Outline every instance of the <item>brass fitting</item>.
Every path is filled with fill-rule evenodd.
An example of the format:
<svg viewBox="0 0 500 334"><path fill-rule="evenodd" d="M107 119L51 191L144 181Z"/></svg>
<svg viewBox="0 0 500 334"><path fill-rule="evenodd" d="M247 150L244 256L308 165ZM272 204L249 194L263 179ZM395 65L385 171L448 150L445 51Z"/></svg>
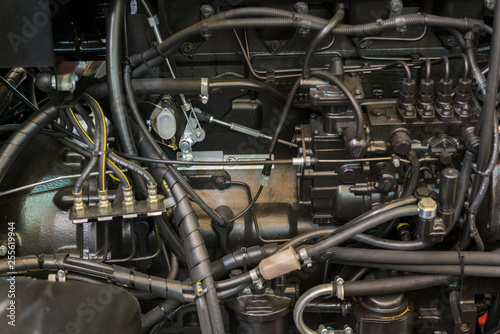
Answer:
<svg viewBox="0 0 500 334"><path fill-rule="evenodd" d="M84 204L83 199L82 192L81 191L77 193L73 192L74 202L74 204L71 210L73 211L76 216L82 215L85 213L86 207L85 202Z"/></svg>
<svg viewBox="0 0 500 334"><path fill-rule="evenodd" d="M108 195L107 190L100 190L98 191L99 199L98 206L99 210L101 213L105 213L109 211L111 207L111 204L108 199Z"/></svg>
<svg viewBox="0 0 500 334"><path fill-rule="evenodd" d="M122 204L123 208L125 211L129 211L133 210L135 205L135 201L133 196L132 187L123 187L123 196L124 196Z"/></svg>
<svg viewBox="0 0 500 334"><path fill-rule="evenodd" d="M158 207L160 198L159 197L157 193L157 186L155 185L148 185L148 194L147 203L149 208L153 209L157 209Z"/></svg>

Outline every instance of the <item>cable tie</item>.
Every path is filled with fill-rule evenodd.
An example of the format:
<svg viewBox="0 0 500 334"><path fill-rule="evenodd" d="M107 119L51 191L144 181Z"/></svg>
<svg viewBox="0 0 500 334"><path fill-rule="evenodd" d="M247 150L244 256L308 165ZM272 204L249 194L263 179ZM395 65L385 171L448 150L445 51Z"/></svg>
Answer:
<svg viewBox="0 0 500 334"><path fill-rule="evenodd" d="M145 58L144 56L145 52L142 52L141 54L141 58L143 62L146 66L148 70L149 73L150 71L150 74L154 74L155 70L155 68L150 66L148 62Z"/></svg>
<svg viewBox="0 0 500 334"><path fill-rule="evenodd" d="M159 43L155 42L153 42L152 45L155 50L156 50L159 55L166 59L169 57L163 52L159 49Z"/></svg>

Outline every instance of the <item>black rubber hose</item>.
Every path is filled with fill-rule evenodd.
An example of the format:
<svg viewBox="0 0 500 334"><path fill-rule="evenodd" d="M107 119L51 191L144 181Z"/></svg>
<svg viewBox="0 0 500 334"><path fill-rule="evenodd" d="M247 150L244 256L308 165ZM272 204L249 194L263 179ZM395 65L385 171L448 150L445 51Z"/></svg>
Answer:
<svg viewBox="0 0 500 334"><path fill-rule="evenodd" d="M474 39L474 32L467 32L464 39L465 47L464 51L467 56L472 72L472 74L477 83L477 89L480 93L483 99L487 94L487 81L477 63L476 54L473 43Z"/></svg>
<svg viewBox="0 0 500 334"><path fill-rule="evenodd" d="M492 298L490 305L488 309L488 313L484 327L484 332L487 333L498 325L500 321L500 293L496 293Z"/></svg>
<svg viewBox="0 0 500 334"><path fill-rule="evenodd" d="M353 108L354 117L356 122L356 140L363 140L364 124L363 111L360 105L354 96L351 92L345 85L343 81L336 76L328 72L320 71L315 71L310 74L314 77L325 80L329 81L333 85L338 87L344 94L347 98L351 104Z"/></svg>
<svg viewBox="0 0 500 334"><path fill-rule="evenodd" d="M133 76L134 78L139 77L146 73L149 69L157 66L163 63L166 57L170 56L181 42L182 43L200 34L201 33L227 29L250 28L262 28L266 29L281 28L299 28L305 23L301 20L297 20L281 18L249 18L247 19L236 19L216 21L210 20L202 21L181 31L167 39L161 43L155 48L147 50L141 54L130 57L130 62L135 66L142 64L135 69ZM308 21L309 28L315 30L320 30L325 24L317 24L316 21ZM162 55L158 55L158 49L162 51ZM148 63L143 63L145 59Z"/></svg>
<svg viewBox="0 0 500 334"><path fill-rule="evenodd" d="M141 326L143 330L148 329L156 324L156 323L164 318L171 312L181 305L183 304L179 302L171 300L165 300L161 304L145 314L141 318Z"/></svg>
<svg viewBox="0 0 500 334"><path fill-rule="evenodd" d="M38 107L38 103L36 98L36 94L35 79L33 76L29 75L27 77L27 81L26 96L35 107ZM1 107L0 109L1 111Z"/></svg>
<svg viewBox="0 0 500 334"><path fill-rule="evenodd" d="M306 22L311 30L320 30L326 25L326 21L307 15L287 17L278 19L270 18L243 19L225 20L217 21L221 14L200 22L181 31L159 44L158 48L152 48L146 51L141 54L130 57L131 63L135 66L141 65L134 72L134 77L138 77L147 72L149 68L155 67L163 62L166 56L170 55L180 43L184 42L200 33L208 33L212 31L223 29L248 28L270 28L299 27ZM460 30L469 30L473 29L484 30L486 29L484 22L468 18L464 19L459 19L423 14L410 14L366 24L355 26L341 25L333 30L333 34L352 36L357 36L376 35L382 32L386 29L396 28L402 26L426 25L447 28L456 28ZM145 60L148 64L142 64Z"/></svg>
<svg viewBox="0 0 500 334"><path fill-rule="evenodd" d="M286 101L286 96L280 93L280 92L268 85L259 81L251 79L209 79L209 91L213 92L219 90L251 90L256 91L265 95L272 98L277 101L283 103Z"/></svg>
<svg viewBox="0 0 500 334"><path fill-rule="evenodd" d="M156 186L157 184L155 180L151 174L143 168L140 166L131 161L125 159L111 152L108 156L109 159L118 165L119 165L133 173L139 176L145 180L149 186Z"/></svg>
<svg viewBox="0 0 500 334"><path fill-rule="evenodd" d="M481 125L481 133L480 135L481 141L478 152L477 163L477 168L480 172L486 170L491 152L493 136L493 127L490 125L493 123L496 110L497 95L499 86L500 70L500 6L496 6L494 17L494 32L491 38L490 61L490 70L488 75L486 88L487 94L482 108ZM475 195L479 187L480 181L478 177L474 182L472 195Z"/></svg>
<svg viewBox="0 0 500 334"><path fill-rule="evenodd" d="M422 289L434 286L447 285L457 280L457 277L446 275L411 275L405 276L372 280L361 280L353 282L349 281L344 283L344 297L360 296L383 295L400 292L411 291Z"/></svg>
<svg viewBox="0 0 500 334"><path fill-rule="evenodd" d="M475 158L475 154L473 152L467 151L464 157L458 183L457 189L459 190L456 201L456 205L454 209L454 214L452 224L448 227L447 232L448 233L452 230L459 218L464 206L466 195L468 191L468 187L472 171L473 163Z"/></svg>
<svg viewBox="0 0 500 334"><path fill-rule="evenodd" d="M84 131L79 125L73 114L72 114L68 108L66 111L69 121L77 131L78 133L87 145L91 151L99 150L99 148L103 139L102 127L102 123L98 122L96 117L96 129L94 138L93 143L89 138ZM85 182L99 161L99 157L96 155L91 155L89 162L87 164L83 170L79 178L75 181L74 188L74 193L80 193L83 186ZM98 112L96 109L96 113Z"/></svg>
<svg viewBox="0 0 500 334"><path fill-rule="evenodd" d="M89 277L82 275L70 273L66 274L66 279L72 281L76 281L84 283L102 285L107 284L111 284L107 282L106 281ZM138 299L143 300L150 300L158 298L157 296L147 293L130 289L122 288L126 291L131 294Z"/></svg>
<svg viewBox="0 0 500 334"><path fill-rule="evenodd" d="M330 262L344 265L364 267L382 269L406 272L420 273L442 275L446 275L478 277L489 277L500 278L500 268L496 266L484 266L470 265L466 266L458 265L402 265L379 263L357 262L339 261L333 260Z"/></svg>
<svg viewBox="0 0 500 334"><path fill-rule="evenodd" d="M162 94L171 94L175 95L182 94L188 94L197 95L201 94L201 79L189 78L159 78L141 79L140 78L132 80L132 87L135 93ZM237 90L251 90L256 91L270 97L279 102L284 103L286 99L284 95L270 86L262 82L251 79L214 79L210 78L208 83L209 87L209 94L216 93L220 91ZM107 84L97 84L87 88L87 93L97 98L103 98L108 96L108 88Z"/></svg>
<svg viewBox="0 0 500 334"><path fill-rule="evenodd" d="M15 67L10 70L4 78L6 80L14 87L16 88L25 80L27 76L26 72L23 68L19 67ZM0 112L3 112L8 106L10 102L13 92L4 84L0 83Z"/></svg>
<svg viewBox="0 0 500 334"><path fill-rule="evenodd" d="M174 216L181 238L192 283L202 282L202 289L208 289L207 293L196 299L196 303L199 317L206 321L211 321L213 331L216 333L224 333L224 327L221 312L217 295L216 290L210 287L215 286L215 282L211 268L207 249L200 231L197 217L192 207L188 196L175 176L164 166L151 166L154 174L159 175L164 178L168 185L171 193L177 204L174 209ZM158 158L159 155L151 144L146 138L144 131L141 131L141 135L145 136L140 140L140 147L143 155Z"/></svg>
<svg viewBox="0 0 500 334"><path fill-rule="evenodd" d="M198 220L190 202L189 198L174 176L170 173L165 173L165 179L177 204L174 210L176 221L183 244L189 269L190 277L193 283L201 282L202 289L208 289L206 294L196 299L197 308L199 316L206 316L202 313L208 312L207 311L201 303L206 302L212 327L214 333L224 333L224 326L218 299L216 291L213 287L215 283L210 264L209 255L199 228Z"/></svg>
<svg viewBox="0 0 500 334"><path fill-rule="evenodd" d="M218 279L227 274L232 270L246 266L249 267L253 267L257 265L263 259L271 255L275 252L277 248L277 244L268 244L261 246L254 246L246 248L244 252L241 250L235 252L231 254L229 254L214 262L212 262L212 267L214 276Z"/></svg>
<svg viewBox="0 0 500 334"><path fill-rule="evenodd" d="M335 260L367 263L371 262L375 263L412 265L448 265L481 266L500 267L500 258L497 252L484 252L466 251L460 252L459 258L456 251L420 251L414 252L391 250L354 248L331 247L327 250L334 254Z"/></svg>
<svg viewBox="0 0 500 334"><path fill-rule="evenodd" d="M417 203L417 199L413 196L409 196L409 197L398 199L385 204L374 208L367 212L350 221L349 224L355 225L368 218L373 217L382 213L386 211L405 206ZM279 248L279 251L283 250L291 246L292 247L298 243L301 243L302 235L299 235L286 243ZM337 229L328 235L319 240L324 240L335 235L344 229L342 228Z"/></svg>
<svg viewBox="0 0 500 334"><path fill-rule="evenodd" d="M319 48L322 42L331 34L333 29L343 20L345 13L343 9L339 9L336 13L317 35L313 39L310 43L307 49L306 53L304 57L304 61L302 73L302 77L305 79L309 79L311 75L312 59L314 54Z"/></svg>
<svg viewBox="0 0 500 334"><path fill-rule="evenodd" d="M15 131L3 145L0 149L0 184L1 182L16 159L22 151L31 140L38 133L46 126L55 120L58 116L58 109L49 104L48 104L28 118L22 125L22 127Z"/></svg>
<svg viewBox="0 0 500 334"><path fill-rule="evenodd" d="M80 176L75 182L73 187L73 191L75 194L80 193L82 189L85 182L89 176L92 171L94 171L96 164L97 166L98 160L99 160L97 156L92 156L87 164L82 171Z"/></svg>
<svg viewBox="0 0 500 334"><path fill-rule="evenodd" d="M164 216L154 217L159 230L160 237L164 240L165 244L181 263L186 264L186 256L185 256L181 241L176 232Z"/></svg>
<svg viewBox="0 0 500 334"><path fill-rule="evenodd" d="M123 24L125 5L126 1L116 0L112 0L106 24L106 40L107 44L106 53L106 67L111 113L122 149L128 154L137 155L137 151L135 147L130 127L128 123L126 103L123 94L122 67L121 58L123 35Z"/></svg>
<svg viewBox="0 0 500 334"><path fill-rule="evenodd" d="M227 290L240 286L244 284L249 284L252 282L252 278L249 272L247 272L234 277L233 277L223 281L217 282L217 288L220 290Z"/></svg>
<svg viewBox="0 0 500 334"><path fill-rule="evenodd" d="M92 154L92 151L94 151L94 145L99 139L99 137L94 137L94 144L88 139L84 131L77 123L78 121L72 116L68 109L68 117L70 121L73 125L82 139L87 145L90 151L86 150L80 146L73 143L73 142L66 140L60 140L60 142L67 146L78 153L90 159L94 166L88 171L83 171L81 177L75 181L74 190L77 194L83 185L89 174L93 170L97 161L97 157ZM107 167L113 172L115 176L119 178L121 183L125 186L128 186L128 181L121 171L113 164L108 160L106 162ZM100 128L99 124L98 122L96 129ZM90 161L87 166L88 168L90 165ZM93 159L96 162L92 162Z"/></svg>
<svg viewBox="0 0 500 334"><path fill-rule="evenodd" d="M384 249L409 251L412 250L419 250L430 246L433 243L414 240L416 241L399 241L375 237L375 236L364 234L359 234L352 237L351 239L365 244L367 245ZM308 240L313 240L324 236L329 235L337 229L330 229L322 229L309 232L302 235L303 241ZM296 247L297 243L293 243L292 247ZM280 249L284 249L281 246Z"/></svg>
<svg viewBox="0 0 500 334"><path fill-rule="evenodd" d="M89 106L94 112L94 116L96 121L96 127L94 145L94 150L96 150L98 154L98 167L99 175L98 177L100 190L106 190L106 166L107 148L106 121L100 106L95 99L87 94L83 94L82 98Z"/></svg>
<svg viewBox="0 0 500 334"><path fill-rule="evenodd" d="M410 180L405 188L402 193L401 197L403 198L409 196L413 194L417 188L418 183L420 174L420 163L417 155L415 151L411 150L408 154L407 156L410 161L410 173L411 175Z"/></svg>
<svg viewBox="0 0 500 334"><path fill-rule="evenodd" d="M383 212L379 214L363 220L356 224L353 224L352 221L337 229L337 233L327 239L306 248L307 253L310 257L318 255L330 248L339 244L351 238L356 235L390 220L403 217L418 215L418 208L415 204L403 207L397 208Z"/></svg>

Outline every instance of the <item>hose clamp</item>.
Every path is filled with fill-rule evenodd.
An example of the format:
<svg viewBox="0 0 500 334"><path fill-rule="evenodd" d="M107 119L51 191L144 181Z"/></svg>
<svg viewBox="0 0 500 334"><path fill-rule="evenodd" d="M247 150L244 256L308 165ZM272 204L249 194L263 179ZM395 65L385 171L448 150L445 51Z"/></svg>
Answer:
<svg viewBox="0 0 500 334"><path fill-rule="evenodd" d="M207 104L209 100L209 87L208 78L201 78L201 86L200 90L201 94L200 93L201 101L203 104Z"/></svg>
<svg viewBox="0 0 500 334"><path fill-rule="evenodd" d="M313 266L312 260L307 253L307 252L305 248L301 248L298 253L300 258L303 262L304 266L305 264L308 268Z"/></svg>
<svg viewBox="0 0 500 334"><path fill-rule="evenodd" d="M309 34L311 29L312 23L310 20L301 19L300 21L299 34L304 35L302 36Z"/></svg>
<svg viewBox="0 0 500 334"><path fill-rule="evenodd" d="M250 272L249 270L249 274L251 278L253 283L255 283L259 281L261 281L261 279L258 274L257 271L257 269L252 269Z"/></svg>
<svg viewBox="0 0 500 334"><path fill-rule="evenodd" d="M336 276L334 282L336 286L336 291L337 296L340 300L344 300L344 281L342 277L338 276Z"/></svg>
<svg viewBox="0 0 500 334"><path fill-rule="evenodd" d="M195 296L195 300L196 300L202 297L209 291L214 288L215 288L215 285L210 285L205 288L201 288L201 282L196 282L198 283L196 284L197 290Z"/></svg>

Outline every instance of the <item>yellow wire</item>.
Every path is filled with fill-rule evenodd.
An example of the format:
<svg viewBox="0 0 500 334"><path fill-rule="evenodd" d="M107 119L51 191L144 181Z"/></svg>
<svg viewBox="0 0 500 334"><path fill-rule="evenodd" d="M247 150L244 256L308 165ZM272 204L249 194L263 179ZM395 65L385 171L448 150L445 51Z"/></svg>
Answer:
<svg viewBox="0 0 500 334"><path fill-rule="evenodd" d="M94 142L83 128L78 120L75 115L72 109L70 107L69 109L78 126L92 144L94 144ZM108 158L107 159L107 156L105 160L112 164L119 172L127 182L128 187L130 188L130 183L128 179L125 175L121 170L122 169L118 168L116 164ZM121 182L120 179L119 179L112 174L110 174L110 177L117 181Z"/></svg>
<svg viewBox="0 0 500 334"><path fill-rule="evenodd" d="M102 125L103 129L103 133L104 149L107 149L107 132L105 118L104 114L101 107L97 101L91 96L87 94L86 95L94 101L98 107L101 115L103 124ZM103 160L102 170L105 170L105 164L107 159L105 154L107 153L103 152L104 159ZM103 178L102 190L106 190L105 184L105 182ZM89 104L89 106L93 113L92 107Z"/></svg>

